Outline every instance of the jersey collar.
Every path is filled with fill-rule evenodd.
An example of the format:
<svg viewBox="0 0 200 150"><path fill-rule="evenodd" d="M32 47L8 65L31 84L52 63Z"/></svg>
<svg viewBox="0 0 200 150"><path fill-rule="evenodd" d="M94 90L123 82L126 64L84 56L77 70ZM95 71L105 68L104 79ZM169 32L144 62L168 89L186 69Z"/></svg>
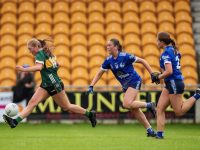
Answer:
<svg viewBox="0 0 200 150"><path fill-rule="evenodd" d="M118 54L116 58L115 59L112 55L113 60L117 60L119 56L120 52L118 52Z"/></svg>

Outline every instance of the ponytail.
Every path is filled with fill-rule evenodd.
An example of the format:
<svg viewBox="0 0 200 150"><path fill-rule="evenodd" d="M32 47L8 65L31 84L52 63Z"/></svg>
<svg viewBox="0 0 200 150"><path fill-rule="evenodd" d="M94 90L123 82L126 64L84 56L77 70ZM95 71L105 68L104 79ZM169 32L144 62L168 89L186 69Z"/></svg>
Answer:
<svg viewBox="0 0 200 150"><path fill-rule="evenodd" d="M40 39L37 39L40 43L42 49L46 44L45 41Z"/></svg>
<svg viewBox="0 0 200 150"><path fill-rule="evenodd" d="M38 39L37 39L40 43L41 44L41 48L42 48L44 52L50 56L53 56L52 51L52 49L50 49L50 46L53 46L53 40L49 38L47 39L42 39L44 40Z"/></svg>
<svg viewBox="0 0 200 150"><path fill-rule="evenodd" d="M176 44L174 40L172 39L171 38L171 43L175 51L175 54L178 54L178 49Z"/></svg>

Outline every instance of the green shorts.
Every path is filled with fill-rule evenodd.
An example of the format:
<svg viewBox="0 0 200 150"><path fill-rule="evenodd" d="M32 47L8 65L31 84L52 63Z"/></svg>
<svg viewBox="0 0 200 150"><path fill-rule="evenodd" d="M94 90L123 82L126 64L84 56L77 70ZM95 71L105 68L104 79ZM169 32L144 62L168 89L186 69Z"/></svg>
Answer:
<svg viewBox="0 0 200 150"><path fill-rule="evenodd" d="M53 85L47 87L43 87L41 84L40 87L46 90L50 96L52 96L56 94L61 92L64 88L64 86L63 82L58 82L60 83L55 83L57 84Z"/></svg>

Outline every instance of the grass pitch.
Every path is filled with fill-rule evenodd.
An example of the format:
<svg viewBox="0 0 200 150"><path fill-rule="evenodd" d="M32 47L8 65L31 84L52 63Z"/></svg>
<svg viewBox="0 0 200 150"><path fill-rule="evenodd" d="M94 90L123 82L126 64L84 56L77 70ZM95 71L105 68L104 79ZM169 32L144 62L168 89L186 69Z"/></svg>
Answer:
<svg viewBox="0 0 200 150"><path fill-rule="evenodd" d="M96 128L92 128L89 124L75 124L71 125L65 124L20 124L16 129L11 129L5 124L0 124L0 150L200 150L200 125L182 124L177 124L167 125L166 132L164 140L159 140L152 138L146 137L146 132L141 125L137 124L108 125L97 125Z"/></svg>

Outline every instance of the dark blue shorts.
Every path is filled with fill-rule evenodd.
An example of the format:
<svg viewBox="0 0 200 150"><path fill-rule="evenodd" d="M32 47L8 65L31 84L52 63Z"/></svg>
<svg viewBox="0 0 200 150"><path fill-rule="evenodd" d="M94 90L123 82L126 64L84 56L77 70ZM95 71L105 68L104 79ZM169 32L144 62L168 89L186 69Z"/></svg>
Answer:
<svg viewBox="0 0 200 150"><path fill-rule="evenodd" d="M169 94L182 94L184 92L184 88L185 86L183 81L181 80L168 80L170 81L165 81L165 87L169 92Z"/></svg>
<svg viewBox="0 0 200 150"><path fill-rule="evenodd" d="M133 81L129 83L128 84L127 88L125 88L123 87L122 89L124 93L125 93L128 88L131 87L137 90L140 90L142 82L140 79L139 81L133 82Z"/></svg>

